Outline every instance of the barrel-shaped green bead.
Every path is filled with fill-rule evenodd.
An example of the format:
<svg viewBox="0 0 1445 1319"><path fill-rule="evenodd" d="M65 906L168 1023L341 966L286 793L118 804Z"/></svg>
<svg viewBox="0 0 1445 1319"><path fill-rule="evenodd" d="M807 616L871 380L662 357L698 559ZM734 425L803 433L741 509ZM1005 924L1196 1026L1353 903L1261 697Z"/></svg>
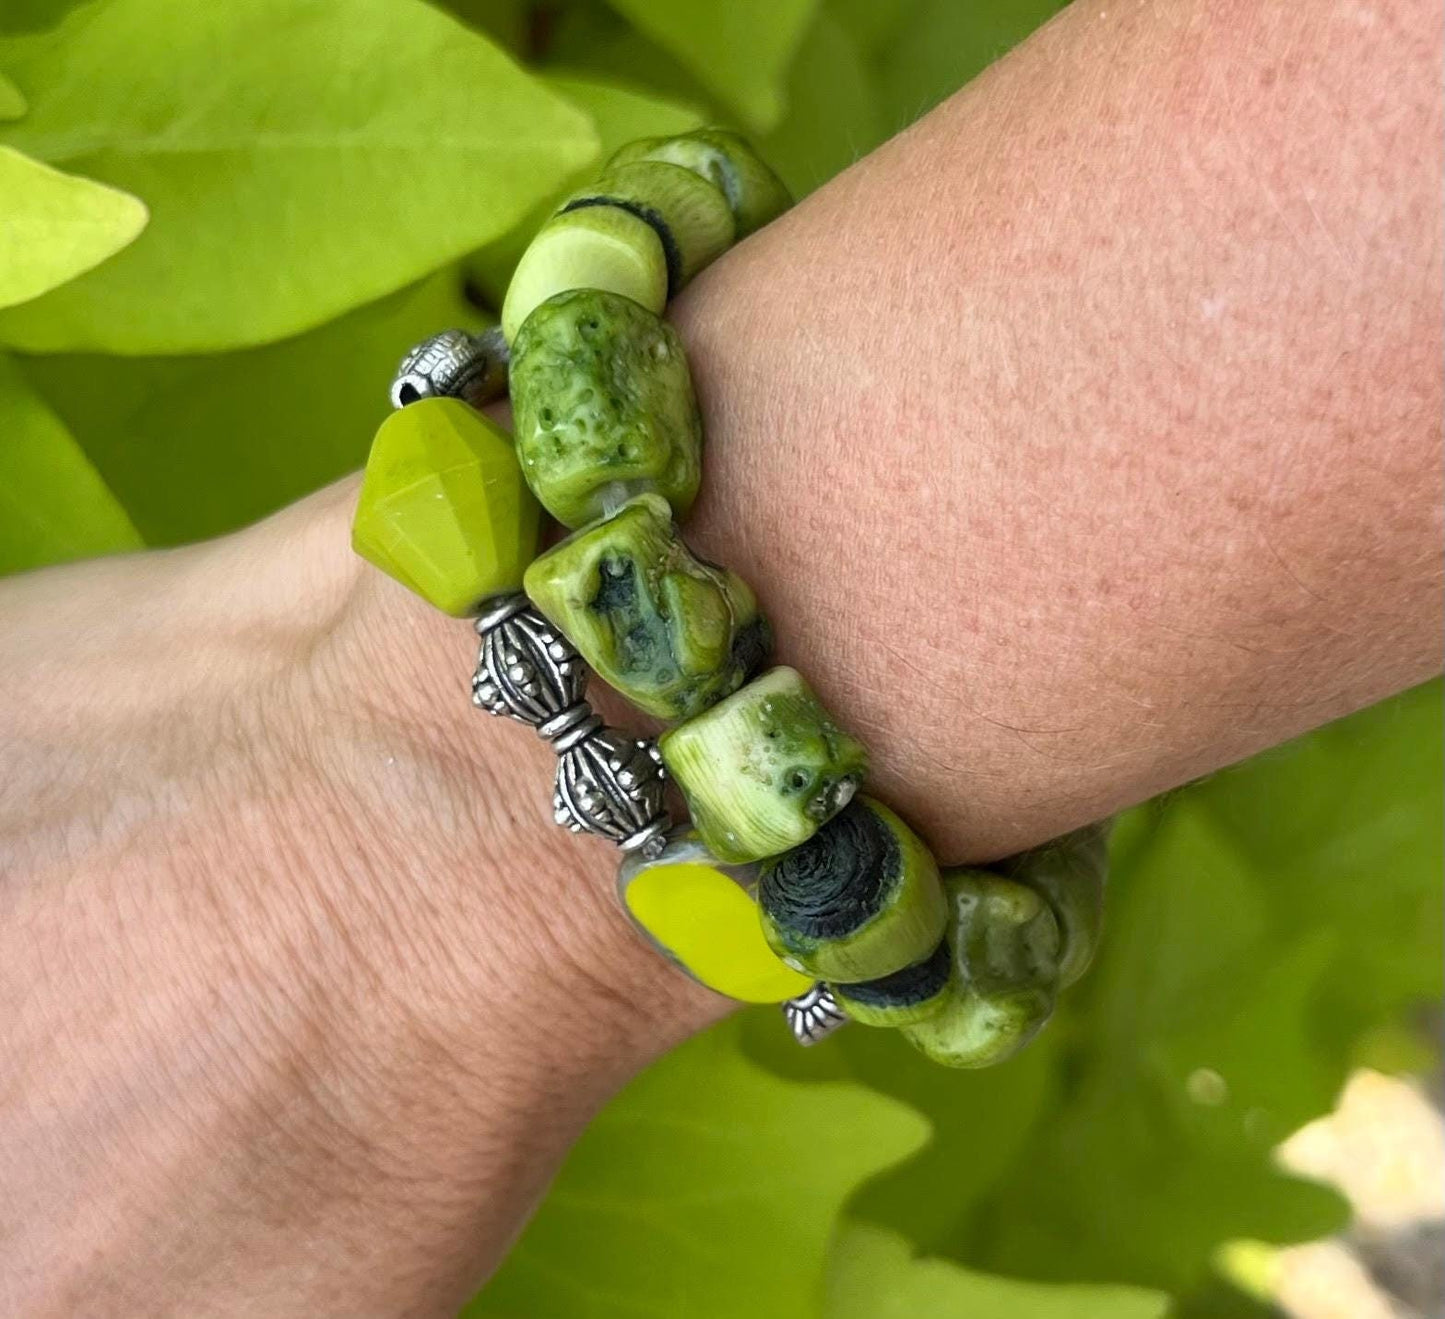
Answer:
<svg viewBox="0 0 1445 1319"><path fill-rule="evenodd" d="M1089 967L1102 935L1104 896L1108 865L1108 823L1087 826L999 864L996 868L1006 876L1040 893L1050 906L1061 932L1060 989L1075 983Z"/></svg>
<svg viewBox="0 0 1445 1319"><path fill-rule="evenodd" d="M662 735L658 743L663 762L687 800L693 822L704 842L718 857L734 863L776 855L805 841L851 799L867 770L867 749L838 725L795 669L779 666L761 675L721 701Z"/></svg>
<svg viewBox="0 0 1445 1319"><path fill-rule="evenodd" d="M558 210L562 216L597 207L618 208L636 216L652 226L663 247L668 271L669 296L676 296L690 279L729 247L735 237L735 220L723 191L698 173L673 163L653 159L611 165L595 182L574 194Z"/></svg>
<svg viewBox="0 0 1445 1319"><path fill-rule="evenodd" d="M627 914L654 945L695 980L720 993L747 1003L779 1002L808 990L812 979L786 966L768 946L759 925L754 895L759 873L756 865L730 865L719 860L688 830L672 833L661 853L651 858L634 852L623 859L618 876L618 895Z"/></svg>
<svg viewBox="0 0 1445 1319"><path fill-rule="evenodd" d="M896 814L876 800L859 796L803 844L765 864L757 895L763 930L771 947L790 965L831 982L847 984L876 980L902 970L932 955L944 936L948 911L937 864L925 845Z"/></svg>
<svg viewBox="0 0 1445 1319"><path fill-rule="evenodd" d="M692 716L739 688L765 660L771 644L770 630L749 587L735 574L696 558L682 541L666 499L652 493L636 497L612 516L583 528L541 555L527 570L523 584L529 597L572 643L602 678L643 710L667 720Z"/></svg>
<svg viewBox="0 0 1445 1319"><path fill-rule="evenodd" d="M518 589L539 542L540 510L523 477L508 435L460 399L438 397L420 400L390 414L376 433L366 467L352 529L353 548L363 557L443 611L460 617L471 613L489 596Z"/></svg>
<svg viewBox="0 0 1445 1319"><path fill-rule="evenodd" d="M553 297L534 311L513 344L510 377L517 453L529 485L549 512L567 527L580 528L640 493L657 492L681 518L695 499L701 472L701 424L683 346L675 331L655 314L627 297L598 290L577 290Z"/></svg>
<svg viewBox="0 0 1445 1319"><path fill-rule="evenodd" d="M1013 1056L1039 1032L1053 1011L1059 986L1062 942L1058 924L1047 902L1032 888L989 872L963 869L944 873L949 906L948 940L953 956L953 974L944 1003L922 1021L901 1027L906 1038L932 1061L951 1067L974 1068L992 1065Z"/></svg>
<svg viewBox="0 0 1445 1319"><path fill-rule="evenodd" d="M597 289L625 297L658 314L666 305L669 285L668 257L657 231L646 220L626 210L610 206L590 206L555 215L542 226L517 263L503 303L501 322L505 338L512 345L534 309L554 296L577 289Z"/></svg>
<svg viewBox="0 0 1445 1319"><path fill-rule="evenodd" d="M739 240L773 219L788 207L791 200L787 188L741 135L723 128L707 127L679 136L644 138L625 145L613 157L609 165L616 166L637 161L664 161L689 169L718 188L725 197L733 215Z"/></svg>
<svg viewBox="0 0 1445 1319"><path fill-rule="evenodd" d="M951 950L945 938L928 956L885 976L859 983L831 982L829 986L836 1000L853 1020L865 1025L895 1028L923 1021L940 1009L947 1000L952 968Z"/></svg>

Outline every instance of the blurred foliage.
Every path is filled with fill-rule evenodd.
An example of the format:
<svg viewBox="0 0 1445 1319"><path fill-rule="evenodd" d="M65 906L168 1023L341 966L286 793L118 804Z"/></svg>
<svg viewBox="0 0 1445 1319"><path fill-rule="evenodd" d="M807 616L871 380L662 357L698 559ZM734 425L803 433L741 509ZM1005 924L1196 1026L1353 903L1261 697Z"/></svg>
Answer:
<svg viewBox="0 0 1445 1319"><path fill-rule="evenodd" d="M747 128L798 193L809 191L928 109L1054 12L1055 0L460 0L439 9L415 0L249 0L243 5L176 5L170 0L4 0L0 28L0 302L0 426L0 570L217 534L250 520L361 463L399 352L431 329L486 320L538 215L620 141L717 119ZM1110 1319L1259 1312L1210 1269L1226 1240L1295 1241L1333 1229L1343 1210L1333 1193L1281 1174L1270 1154L1281 1135L1327 1108L1353 1062L1423 1056L1413 1014L1441 996L1441 688L1433 684L1132 813L1117 829L1109 936L1099 964L1037 1046L994 1072L953 1074L927 1065L890 1033L853 1028L824 1050L797 1052L768 1010L749 1013L667 1057L620 1096L583 1139L522 1242L470 1314L590 1319L663 1314L848 1319L914 1315Z"/></svg>

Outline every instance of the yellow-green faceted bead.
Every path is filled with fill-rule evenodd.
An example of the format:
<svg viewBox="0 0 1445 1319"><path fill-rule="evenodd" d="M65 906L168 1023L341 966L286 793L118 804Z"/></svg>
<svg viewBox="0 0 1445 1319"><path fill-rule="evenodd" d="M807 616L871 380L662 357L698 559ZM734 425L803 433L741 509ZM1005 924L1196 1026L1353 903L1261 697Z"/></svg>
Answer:
<svg viewBox="0 0 1445 1319"><path fill-rule="evenodd" d="M661 854L650 859L634 853L624 859L618 874L618 893L625 911L640 930L665 955L696 981L728 997L751 1003L777 1003L806 991L812 980L782 963L767 945L758 922L754 891L758 879L755 865L733 866L719 861L693 834L683 829L672 834Z"/></svg>
<svg viewBox="0 0 1445 1319"><path fill-rule="evenodd" d="M668 162L690 170L720 189L734 216L738 240L763 226L787 209L792 200L785 185L742 136L728 129L709 127L678 136L646 138L627 144L612 157L610 167L643 160Z"/></svg>
<svg viewBox="0 0 1445 1319"><path fill-rule="evenodd" d="M690 279L731 245L735 235L735 221L725 195L709 181L693 171L665 161L642 160L610 167L592 184L572 196L561 207L558 214L564 216L595 207L618 207L651 225L663 247L668 269L669 296L676 296Z"/></svg>
<svg viewBox="0 0 1445 1319"><path fill-rule="evenodd" d="M789 964L816 977L846 985L886 977L931 955L943 938L949 912L935 859L914 832L893 811L874 799L859 797L800 846L764 865L758 892L760 919L769 945Z"/></svg>
<svg viewBox="0 0 1445 1319"><path fill-rule="evenodd" d="M889 1028L896 1028L925 1020L941 1008L946 1001L951 977L952 956L945 938L930 955L888 975L860 983L846 984L832 981L829 987L835 999L845 1010L850 1018L861 1024Z"/></svg>
<svg viewBox="0 0 1445 1319"><path fill-rule="evenodd" d="M418 401L388 415L373 440L353 521L352 541L355 551L438 608L455 616L469 616L487 597L520 589L525 569L537 550L541 512L524 479L510 440L503 430L459 399L439 397Z"/></svg>
<svg viewBox="0 0 1445 1319"><path fill-rule="evenodd" d="M596 289L622 296L657 314L666 306L669 280L668 259L658 232L641 217L614 206L588 206L556 215L544 224L518 261L503 303L501 321L505 339L513 344L533 310L557 294L579 289Z"/></svg>
<svg viewBox="0 0 1445 1319"><path fill-rule="evenodd" d="M851 800L867 769L867 749L837 724L799 674L790 667L780 666L767 671L710 708L663 734L658 743L664 763L687 801L694 825L705 843L723 860L739 862L774 856L804 842Z"/></svg>
<svg viewBox="0 0 1445 1319"><path fill-rule="evenodd" d="M1034 889L985 871L962 869L944 873L950 911L948 940L953 954L953 974L944 1004L924 1021L901 1028L905 1037L931 1060L950 1067L975 1068L993 1065L1013 1056L1038 1034L1051 1015L1057 999L1062 941L1058 925L1047 902Z"/></svg>
<svg viewBox="0 0 1445 1319"><path fill-rule="evenodd" d="M565 634L598 675L642 709L663 719L680 719L695 714L740 687L767 656L772 637L750 588L735 574L696 558L681 539L666 499L647 493L628 502L620 511L573 534L537 558L525 573L524 588L535 605Z"/></svg>
<svg viewBox="0 0 1445 1319"><path fill-rule="evenodd" d="M547 510L564 525L576 529L614 510L637 494L655 492L667 500L676 516L683 517L696 497L701 475L702 429L688 365L680 338L664 320L629 298L598 290L577 290L555 296L534 311L513 344L510 371L516 450L528 483Z"/></svg>

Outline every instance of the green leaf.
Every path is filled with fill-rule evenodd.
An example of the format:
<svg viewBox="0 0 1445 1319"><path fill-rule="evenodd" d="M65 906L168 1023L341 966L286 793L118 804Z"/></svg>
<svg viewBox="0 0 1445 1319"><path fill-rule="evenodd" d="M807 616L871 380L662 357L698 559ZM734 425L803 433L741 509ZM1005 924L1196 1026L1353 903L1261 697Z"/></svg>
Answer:
<svg viewBox="0 0 1445 1319"><path fill-rule="evenodd" d="M853 37L830 13L820 13L802 43L788 79L789 114L775 130L760 141L760 149L797 197L803 196L877 146L885 138L873 76L865 66Z"/></svg>
<svg viewBox="0 0 1445 1319"><path fill-rule="evenodd" d="M0 42L0 58L31 93L31 113L5 133L14 145L134 192L150 204L154 223L123 256L39 303L0 314L0 338L34 351L89 350L137 354L215 350L267 342L310 327L406 284L504 232L596 155L597 141L586 118L517 67L489 41L419 0L338 0L321 6L279 0L177 5L168 0L102 0L73 14L48 39Z"/></svg>
<svg viewBox="0 0 1445 1319"><path fill-rule="evenodd" d="M785 109L783 86L789 64L815 10L817 0L729 0L725 5L712 0L609 0L613 7L634 23L640 31L671 53L754 132L766 131L777 123Z"/></svg>
<svg viewBox="0 0 1445 1319"><path fill-rule="evenodd" d="M0 574L88 556L140 548L141 541L137 531L58 418L26 384L11 360L0 354L0 523Z"/></svg>
<svg viewBox="0 0 1445 1319"><path fill-rule="evenodd" d="M594 1123L572 1154L551 1193L494 1281L465 1312L470 1317L540 1315L561 1319L614 1319L685 1315L690 1319L732 1319L741 1314L800 1315L815 1314L827 1244L844 1199L864 1178L917 1149L927 1136L926 1123L904 1107L857 1087L802 1084L777 1078L741 1056L734 1020L687 1044L635 1081Z"/></svg>
<svg viewBox="0 0 1445 1319"><path fill-rule="evenodd" d="M589 117L600 142L600 159L605 160L624 144L639 137L682 133L706 121L700 110L638 90L615 81L604 81L577 74L553 73L543 77L546 85ZM520 256L564 190L559 189L557 195L548 198L508 234L475 254L467 263L467 273L490 306L500 308L511 274Z"/></svg>
<svg viewBox="0 0 1445 1319"><path fill-rule="evenodd" d="M11 81L0 74L0 120L7 120L21 117L26 113L27 103L21 90Z"/></svg>
<svg viewBox="0 0 1445 1319"><path fill-rule="evenodd" d="M445 273L303 336L275 345L220 356L140 359L59 356L28 359L26 376L63 418L152 545L169 545L219 534L260 517L363 463L373 434L388 412L386 389L397 362L411 344L442 327L475 325L476 315L459 298L457 276Z"/></svg>
<svg viewBox="0 0 1445 1319"><path fill-rule="evenodd" d="M850 1222L840 1231L830 1256L824 1319L1010 1319L1164 1319L1170 1298L1157 1292L1123 1286L1053 1286L992 1276L966 1270L945 1260L917 1258L906 1238L878 1228Z"/></svg>
<svg viewBox="0 0 1445 1319"><path fill-rule="evenodd" d="M146 207L134 197L112 188L55 170L8 147L0 146L0 308L31 300L97 266L133 241L146 226Z"/></svg>

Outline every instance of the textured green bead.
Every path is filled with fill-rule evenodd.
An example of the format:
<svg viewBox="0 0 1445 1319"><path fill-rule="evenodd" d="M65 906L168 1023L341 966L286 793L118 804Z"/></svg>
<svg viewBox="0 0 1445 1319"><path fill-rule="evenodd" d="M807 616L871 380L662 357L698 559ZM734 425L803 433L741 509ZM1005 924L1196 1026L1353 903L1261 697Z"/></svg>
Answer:
<svg viewBox="0 0 1445 1319"><path fill-rule="evenodd" d="M931 955L944 935L948 910L936 862L924 844L898 816L881 803L861 796L849 804L801 845L765 864L758 891L760 917L768 943L788 964L823 979L849 984L886 977Z"/></svg>
<svg viewBox="0 0 1445 1319"><path fill-rule="evenodd" d="M952 956L946 940L942 940L930 955L888 975L861 983L847 984L832 982L829 986L835 998L853 1020L865 1025L895 1028L925 1020L946 1003L951 976Z"/></svg>
<svg viewBox="0 0 1445 1319"><path fill-rule="evenodd" d="M683 543L666 500L652 493L636 497L614 515L580 530L537 558L525 573L524 588L534 603L571 641L600 677L645 711L665 719L688 718L740 687L767 656L772 637L750 588L733 573L697 559Z"/></svg>
<svg viewBox="0 0 1445 1319"><path fill-rule="evenodd" d="M700 481L702 433L696 401L682 344L675 331L655 314L627 298L598 290L579 290L555 296L534 311L513 344L510 373L517 453L528 483L549 512L567 527L577 528L611 511L636 494L654 491L666 498L679 518L690 508Z"/></svg>
<svg viewBox="0 0 1445 1319"><path fill-rule="evenodd" d="M655 313L662 311L668 298L668 257L656 230L644 220L625 210L608 206L589 206L553 216L539 231L518 262L504 300L501 321L506 340L513 344L533 309L558 294L578 289L598 289L625 297Z"/></svg>
<svg viewBox="0 0 1445 1319"><path fill-rule="evenodd" d="M507 434L458 398L439 397L422 400L391 413L376 433L367 463L352 528L352 545L358 553L440 609L455 616L467 615L489 596L518 589L537 546L541 510L526 485Z"/></svg>
<svg viewBox="0 0 1445 1319"><path fill-rule="evenodd" d="M738 240L780 215L792 202L787 188L741 135L729 130L709 126L680 136L646 138L627 144L614 155L609 165L619 165L641 160L665 161L689 169L718 188L726 198L735 220Z"/></svg>
<svg viewBox="0 0 1445 1319"><path fill-rule="evenodd" d="M906 1038L933 1061L950 1067L977 1068L1001 1062L1019 1051L1045 1025L1056 1003L1062 943L1059 927L1046 901L1036 891L1006 878L982 871L964 869L945 872L944 881L950 905L949 942L953 955L953 976L944 1004L924 1021L901 1028Z"/></svg>
<svg viewBox="0 0 1445 1319"><path fill-rule="evenodd" d="M661 242L667 263L670 296L676 296L690 279L731 245L735 235L735 220L724 193L701 175L675 164L657 160L641 160L609 167L594 183L570 197L558 211L563 216L596 207L616 207L636 216L651 226Z"/></svg>
<svg viewBox="0 0 1445 1319"><path fill-rule="evenodd" d="M1039 892L1047 901L1060 928L1063 945L1060 961L1060 988L1068 988L1088 970L1102 935L1105 884L1107 879L1109 826L1107 822L1082 828L1001 863L995 868L1006 876Z"/></svg>
<svg viewBox="0 0 1445 1319"><path fill-rule="evenodd" d="M662 853L651 859L634 852L623 859L618 876L618 893L624 909L647 938L688 975L715 991L742 1001L757 1003L779 1002L806 991L813 981L782 963L767 945L759 924L753 895L759 874L755 865L732 866L717 860L691 832L682 829L671 834Z"/></svg>
<svg viewBox="0 0 1445 1319"><path fill-rule="evenodd" d="M773 856L805 841L851 799L867 770L867 749L836 724L795 669L779 666L754 679L727 698L661 736L659 746L663 761L687 800L695 827L708 846L722 859L737 862Z"/></svg>

